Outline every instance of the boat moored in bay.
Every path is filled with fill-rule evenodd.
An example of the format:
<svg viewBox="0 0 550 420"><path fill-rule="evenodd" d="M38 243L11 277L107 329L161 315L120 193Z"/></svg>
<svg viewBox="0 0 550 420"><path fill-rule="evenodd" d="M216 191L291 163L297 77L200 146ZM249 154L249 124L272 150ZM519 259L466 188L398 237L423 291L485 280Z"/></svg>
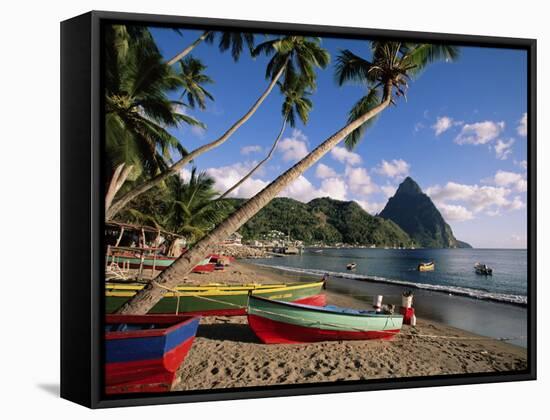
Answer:
<svg viewBox="0 0 550 420"><path fill-rule="evenodd" d="M428 262L423 262L419 264L418 263L417 269L418 271L423 272L430 271L434 271L435 269L435 263L432 261Z"/></svg>
<svg viewBox="0 0 550 420"><path fill-rule="evenodd" d="M474 266L474 271L475 269L476 274L485 275L492 275L493 273L493 269L490 267L488 265L477 262Z"/></svg>

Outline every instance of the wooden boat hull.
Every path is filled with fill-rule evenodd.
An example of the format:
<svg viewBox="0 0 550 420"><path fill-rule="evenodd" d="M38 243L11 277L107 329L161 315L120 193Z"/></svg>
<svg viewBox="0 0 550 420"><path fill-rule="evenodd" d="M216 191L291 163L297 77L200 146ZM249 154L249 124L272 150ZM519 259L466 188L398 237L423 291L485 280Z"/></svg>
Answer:
<svg viewBox="0 0 550 420"><path fill-rule="evenodd" d="M401 330L403 315L387 315L383 314L359 315L355 313L346 313L338 312L325 308L318 308L292 303L275 301L251 296L249 300L248 315L248 323L258 338L265 344L285 344L327 341L382 339L390 339Z"/></svg>
<svg viewBox="0 0 550 420"><path fill-rule="evenodd" d="M206 263L208 264L203 264L195 266L192 271L194 273L210 273L214 271L216 267L216 264L214 263Z"/></svg>
<svg viewBox="0 0 550 420"><path fill-rule="evenodd" d="M141 258L135 256L125 255L110 255L106 257L107 259L107 263L110 264L114 263L121 267L126 266L132 269L139 269L142 265L143 269L154 269L158 271L162 271L169 267L175 260L177 258L167 257L162 257L160 256L154 259L150 257L147 257L142 260Z"/></svg>
<svg viewBox="0 0 550 420"><path fill-rule="evenodd" d="M170 390L177 370L183 362L193 342L201 318L178 315L143 315L139 316L125 315L106 315L106 327L115 326L124 326L129 330L121 331L108 331L105 335L105 393L110 394L120 394L140 392L165 392Z"/></svg>
<svg viewBox="0 0 550 420"><path fill-rule="evenodd" d="M156 313L173 314L177 312L189 315L201 315L205 316L218 315L233 316L246 314L249 293L267 298L285 301L290 301L317 306L325 306L326 298L322 292L325 282L321 282L261 285L236 285L186 286L177 288L179 296L179 307L178 303L178 297L175 293L169 292L151 309L150 314ZM145 286L137 285L107 284L106 289L105 308L107 313L113 313L139 290Z"/></svg>
<svg viewBox="0 0 550 420"><path fill-rule="evenodd" d="M158 256L154 258L148 256L143 259L132 255L109 255L107 258L107 263L110 264L114 263L121 267L127 266L132 269L138 269L141 267L147 270L152 270L153 268L157 271L164 271L178 258L174 257ZM209 273L214 271L216 267L216 263L210 262L210 258L207 258L198 265L194 267L192 271L196 273Z"/></svg>

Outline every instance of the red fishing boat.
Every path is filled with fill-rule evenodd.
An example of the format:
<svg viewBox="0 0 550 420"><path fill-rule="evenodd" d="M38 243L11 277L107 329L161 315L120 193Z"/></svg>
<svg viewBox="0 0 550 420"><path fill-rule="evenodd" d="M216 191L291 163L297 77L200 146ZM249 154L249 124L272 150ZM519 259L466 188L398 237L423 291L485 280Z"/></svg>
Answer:
<svg viewBox="0 0 550 420"><path fill-rule="evenodd" d="M177 370L184 360L193 342L200 320L200 316L171 315L107 315L105 326L105 393L110 394L117 394L141 392L165 392L170 390Z"/></svg>
<svg viewBox="0 0 550 420"><path fill-rule="evenodd" d="M208 257L203 260L196 266L193 268L192 272L195 273L208 273L213 272L216 268L216 263L212 262L210 257Z"/></svg>

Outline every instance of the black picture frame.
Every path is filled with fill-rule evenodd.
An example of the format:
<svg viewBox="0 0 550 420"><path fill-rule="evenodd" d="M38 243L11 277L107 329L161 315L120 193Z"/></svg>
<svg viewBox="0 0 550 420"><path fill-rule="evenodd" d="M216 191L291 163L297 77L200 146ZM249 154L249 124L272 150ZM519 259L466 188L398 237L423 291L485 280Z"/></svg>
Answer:
<svg viewBox="0 0 550 420"><path fill-rule="evenodd" d="M485 383L536 380L536 40L496 37L310 25L110 12L92 11L61 23L61 397L91 408L97 408L298 395ZM237 29L241 31L280 33L288 32L350 38L376 38L424 41L442 41L464 46L477 46L526 50L528 57L528 177L528 294L527 320L528 324L528 367L525 371L482 374L455 375L344 382L337 384L292 385L199 391L175 392L163 394L140 394L107 398L102 391L102 365L103 265L104 260L102 240L104 221L102 170L102 85L101 74L102 52L101 44L102 24L115 22L168 26L182 25L191 28L215 28L220 30Z"/></svg>

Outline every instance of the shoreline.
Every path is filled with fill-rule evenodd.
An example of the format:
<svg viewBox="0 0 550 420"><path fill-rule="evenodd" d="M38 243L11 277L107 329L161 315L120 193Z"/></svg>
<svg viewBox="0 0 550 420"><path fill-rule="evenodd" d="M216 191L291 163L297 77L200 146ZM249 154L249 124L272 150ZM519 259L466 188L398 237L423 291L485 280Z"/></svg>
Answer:
<svg viewBox="0 0 550 420"><path fill-rule="evenodd" d="M526 297L520 296L514 296L469 289L453 286L444 286L416 283L404 280L393 279L377 276L371 276L353 273L336 272L316 269L305 269L280 265L274 266L263 263L259 264L252 261L245 262L275 270L307 275L313 277L317 275L329 274L332 277L350 279L357 281L386 284L429 291L438 293L449 294L466 297L477 300L489 301L514 305L526 308L528 303Z"/></svg>
<svg viewBox="0 0 550 420"><path fill-rule="evenodd" d="M405 325L400 333L390 340L341 341L285 345L266 345L260 343L248 326L246 316L228 317L221 316L203 317L193 345L187 358L180 368L173 390L199 390L287 384L311 383L373 379L524 370L527 366L527 352L525 348L465 331L425 317L422 310L418 310L419 314L416 327ZM231 283L309 281L311 277L303 276L298 277L246 262L239 261L222 272L189 276L188 283L226 282ZM353 296L339 291L338 284L330 280L326 291L328 303L335 305L362 308L372 301L362 296ZM388 297L387 302L392 303L393 297Z"/></svg>
<svg viewBox="0 0 550 420"><path fill-rule="evenodd" d="M508 340L511 344L526 348L527 306L512 303L486 299L482 299L430 289L416 288L414 292L414 305L417 317L422 318L472 333L495 338L520 337L515 340ZM350 294L358 300L359 307L370 306L374 295L384 295L384 303L390 303L397 306L401 306L401 293L409 287L396 283L375 280L330 276L327 291L342 295ZM284 268L270 266L262 264L258 265L247 260L246 264L264 268L267 275L274 273L292 281L312 281L320 278L309 272L288 270ZM482 319L485 327L476 324ZM341 305L354 304L350 301Z"/></svg>

